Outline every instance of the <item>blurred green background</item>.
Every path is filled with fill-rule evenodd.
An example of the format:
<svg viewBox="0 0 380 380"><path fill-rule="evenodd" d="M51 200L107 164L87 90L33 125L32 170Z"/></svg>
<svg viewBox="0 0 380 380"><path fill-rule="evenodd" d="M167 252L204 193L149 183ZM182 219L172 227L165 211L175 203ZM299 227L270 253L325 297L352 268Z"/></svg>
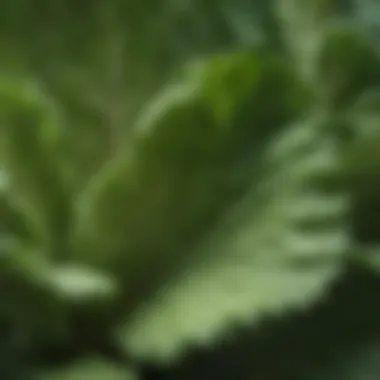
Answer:
<svg viewBox="0 0 380 380"><path fill-rule="evenodd" d="M184 380L188 379L249 380L374 380L380 377L379 243L380 239L380 102L379 7L375 0L267 0L190 0L87 0L3 0L0 5L0 374L6 380Z"/></svg>

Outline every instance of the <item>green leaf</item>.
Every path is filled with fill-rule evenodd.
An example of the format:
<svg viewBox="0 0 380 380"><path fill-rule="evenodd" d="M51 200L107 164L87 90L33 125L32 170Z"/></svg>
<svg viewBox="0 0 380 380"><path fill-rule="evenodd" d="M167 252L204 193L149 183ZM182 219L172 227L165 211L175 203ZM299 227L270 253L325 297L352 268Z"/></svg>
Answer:
<svg viewBox="0 0 380 380"><path fill-rule="evenodd" d="M380 225L379 211L380 211L380 131L379 127L380 115L372 114L368 114L357 121L357 129L361 131L351 143L347 145L343 159L344 163L343 179L350 192L352 207L352 232L354 237L362 244L373 244L379 242L379 238L378 233Z"/></svg>
<svg viewBox="0 0 380 380"><path fill-rule="evenodd" d="M34 233L33 223L23 211L18 206L13 200L12 191L9 185L8 177L5 172L5 170L0 170L0 239L8 237L20 239L30 242L33 241Z"/></svg>
<svg viewBox="0 0 380 380"><path fill-rule="evenodd" d="M266 137L278 128L304 112L305 100L304 89L282 61L268 60L257 53L231 53L210 58L185 68L180 77L180 81L171 83L143 110L129 146L97 175L78 199L76 222L73 240L75 259L116 272L126 282L128 291L133 293L166 270L183 257L177 252L204 231L231 200L229 171L237 159L246 158L247 154L259 153ZM220 114L221 110L227 110L228 114Z"/></svg>
<svg viewBox="0 0 380 380"><path fill-rule="evenodd" d="M68 331L67 307L60 295L55 292L50 285L51 266L44 259L40 252L22 246L16 241L11 244L1 247L0 252L0 303L1 307L0 316L3 320L9 321L26 340L34 345L43 342L61 341L67 338Z"/></svg>
<svg viewBox="0 0 380 380"><path fill-rule="evenodd" d="M62 132L56 107L34 83L9 77L0 77L0 115L2 122L0 131L1 137L0 152L6 173L9 179L14 201L24 210L33 221L42 243L47 245L50 250L64 251L65 240L68 229L70 206L66 178L62 154Z"/></svg>
<svg viewBox="0 0 380 380"><path fill-rule="evenodd" d="M168 252L187 235L193 233L192 229L199 228L194 222L199 220L199 214L207 214L213 205L208 206L208 201L218 179L212 172L219 153L218 134L215 124L204 108L186 88L180 88L184 92L178 95L170 90L163 96L170 96L169 108L162 113L156 110L159 106L159 100L148 106L144 114L131 147L106 165L93 179L77 200L73 242L73 259L104 269L118 272L127 282L140 275L140 271L153 267L161 261L160 256Z"/></svg>
<svg viewBox="0 0 380 380"><path fill-rule="evenodd" d="M114 279L105 274L75 263L70 264L57 264L51 269L50 278L51 287L64 299L71 303L82 302L107 300L114 299L117 292L117 285Z"/></svg>
<svg viewBox="0 0 380 380"><path fill-rule="evenodd" d="M183 77L191 83L198 83L200 96L213 114L221 129L227 129L229 138L233 141L238 137L249 140L271 134L280 127L296 119L306 111L311 103L311 93L300 80L290 62L282 57L258 51L237 51L215 54L208 58L189 63L185 68Z"/></svg>
<svg viewBox="0 0 380 380"><path fill-rule="evenodd" d="M119 366L111 362L108 362L100 358L93 358L76 362L72 365L43 373L31 378L34 380L137 380L138 376L130 369Z"/></svg>
<svg viewBox="0 0 380 380"><path fill-rule="evenodd" d="M339 273L350 243L347 228L348 199L343 189L333 188L329 184L339 168L340 152L331 135L326 133L319 119L309 119L285 131L267 147L259 177L245 197L234 207L219 226L193 250L187 253L191 260L173 275L172 280L162 287L154 301L137 310L131 321L128 317L123 327L117 330L116 334L127 351L137 356L159 360L169 360L183 354L188 346L194 344L210 345L225 337L234 326L259 322L269 314L278 314L291 308L304 307L320 299L326 290Z"/></svg>
<svg viewBox="0 0 380 380"><path fill-rule="evenodd" d="M318 69L317 70L318 79L326 103L336 107L348 107L367 89L380 84L380 58L376 48L353 28L338 27L327 31L317 62Z"/></svg>

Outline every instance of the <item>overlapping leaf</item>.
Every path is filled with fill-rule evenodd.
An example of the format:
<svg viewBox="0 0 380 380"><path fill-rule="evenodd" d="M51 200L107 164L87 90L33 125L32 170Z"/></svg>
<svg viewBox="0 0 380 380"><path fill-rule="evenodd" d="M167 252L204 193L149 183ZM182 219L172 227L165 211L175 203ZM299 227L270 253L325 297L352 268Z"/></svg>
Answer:
<svg viewBox="0 0 380 380"><path fill-rule="evenodd" d="M378 113L354 110L341 118L348 141L343 162L339 160L341 145L335 145L337 126L322 128L319 120L307 119L276 137L279 128L307 109L308 98L286 63L276 58L264 59L250 53L216 55L187 68L180 79L144 109L132 139L123 152L105 167L78 199L72 246L67 244L72 206L67 192L59 146L61 139L56 116L37 90L6 77L0 80L0 100L2 108L1 154L13 187L0 201L0 221L5 220L6 239L1 239L0 286L3 311L24 335L37 342L39 337L56 339L67 330L67 307L74 304L88 309L86 315L97 314L99 303L106 309L119 295L114 273L122 283L126 310L146 301L144 288L163 272L173 273L173 265L177 272L146 308L139 308L133 320L126 314L126 324L115 332L127 351L139 356L173 358L191 344L210 344L227 335L233 326L259 321L269 314L278 314L290 308L305 306L319 299L340 270L340 265L350 244L347 233L352 230L366 258L377 253L379 160ZM324 104L346 107L351 105L360 92L377 83L379 78L379 59L371 46L346 29L328 32L318 72ZM127 378L126 372L96 361L44 375L48 379ZM347 228L347 195L331 183L343 163L352 207L350 216L355 222ZM7 235L28 236L30 226L35 226L42 248L32 253ZM43 259L44 248L72 259L71 263L56 265ZM134 40L136 51L149 36L138 22L131 28L142 35ZM136 77L149 83L151 63ZM109 23L107 38L121 33ZM157 31L159 22L149 23L149 31ZM145 18L141 6L138 19ZM326 2L312 2L317 5L331 5ZM130 57L137 67L140 60ZM167 63L166 53L159 58ZM353 128L346 129L348 118ZM150 51L161 50L157 44ZM99 48L99 56L107 55ZM26 228L23 223L32 219ZM244 193L243 199L235 202Z"/></svg>
<svg viewBox="0 0 380 380"><path fill-rule="evenodd" d="M178 250L200 234L230 200L231 183L227 174L233 165L251 152L257 153L270 134L286 122L301 114L309 103L309 95L286 62L259 53L237 52L213 57L192 65L183 71L179 83L173 83L148 105L136 127L136 131L131 143L122 154L106 166L79 197L77 205L77 223L73 240L73 253L76 259L117 272L132 293L139 292L138 288L149 283L149 279L179 259Z"/></svg>

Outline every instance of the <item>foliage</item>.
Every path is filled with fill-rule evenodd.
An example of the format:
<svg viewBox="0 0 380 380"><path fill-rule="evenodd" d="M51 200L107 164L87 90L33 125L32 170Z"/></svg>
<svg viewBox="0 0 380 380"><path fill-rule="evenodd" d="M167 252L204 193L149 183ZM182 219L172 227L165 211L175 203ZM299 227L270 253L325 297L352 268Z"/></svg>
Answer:
<svg viewBox="0 0 380 380"><path fill-rule="evenodd" d="M298 379L347 378L349 372L358 380L365 374L376 342L366 346L367 331L346 347L330 339L332 368L327 367L305 346L305 361L296 368L280 363L281 373L252 363L280 352L295 337L315 331L326 339L343 320L348 297L357 297L365 315L379 315L372 298L360 294L378 289L379 161L378 103L380 62L376 45L353 22L337 23L336 18L346 13L334 2L312 0L308 6L298 7L295 1L250 5L242 0L235 2L149 2L95 1L90 4L69 1L41 2L42 13L25 1L4 1L4 16L0 16L0 48L5 54L0 77L0 335L0 374L9 379L150 379L146 372L152 364L169 378ZM196 363L183 372L169 370L180 367L194 351L216 349L218 344L235 342L239 331L254 330L253 345L242 352L233 344L231 371L220 374L215 367L198 372ZM252 36L257 22L247 22L243 33L243 14L248 12L266 16L261 29L265 36L259 44ZM307 68L303 46L312 40L313 59ZM379 338L379 325L370 320L366 326ZM356 358L348 369L341 366L347 356ZM305 34L305 40L293 37L297 31ZM321 337L314 347L327 347ZM321 328L318 317L331 327ZM361 349L355 352L352 348L359 340Z"/></svg>

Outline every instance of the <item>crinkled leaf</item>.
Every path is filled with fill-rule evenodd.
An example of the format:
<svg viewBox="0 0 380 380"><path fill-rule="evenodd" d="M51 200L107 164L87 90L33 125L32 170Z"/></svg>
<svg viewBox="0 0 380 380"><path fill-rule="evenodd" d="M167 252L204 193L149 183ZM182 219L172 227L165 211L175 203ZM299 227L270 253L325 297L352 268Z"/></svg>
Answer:
<svg viewBox="0 0 380 380"><path fill-rule="evenodd" d="M137 311L134 319L125 323L124 327L116 331L126 350L139 356L163 359L170 359L179 354L190 344L209 344L216 341L233 326L260 320L268 314L277 314L289 308L308 305L319 299L340 270L342 260L349 244L347 232L347 199L344 192L328 184L337 171L339 152L330 135L325 133L318 120L310 120L293 128L285 133L268 147L259 180L219 226L189 255L195 258L164 287L160 291L155 301Z"/></svg>

